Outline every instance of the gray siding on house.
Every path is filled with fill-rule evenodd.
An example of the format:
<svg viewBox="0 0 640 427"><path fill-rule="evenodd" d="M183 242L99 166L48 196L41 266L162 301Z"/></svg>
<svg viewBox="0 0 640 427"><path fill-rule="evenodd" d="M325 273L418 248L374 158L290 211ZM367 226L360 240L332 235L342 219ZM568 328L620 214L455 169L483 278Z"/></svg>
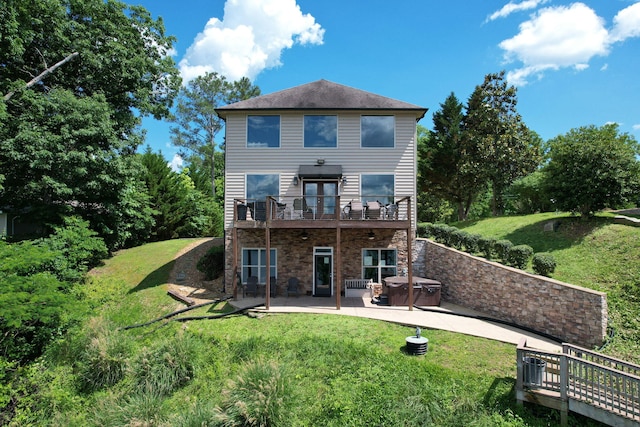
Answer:
<svg viewBox="0 0 640 427"><path fill-rule="evenodd" d="M246 148L246 111L226 112L225 210L225 228L231 227L233 218L233 199L245 197L245 178L248 173L280 174L280 195L293 197L301 194L302 185L293 186L293 178L297 174L299 165L314 165L317 159L324 159L326 165L341 165L348 184L341 188L341 196L344 204L349 200L360 197L360 174L395 174L395 195L412 196L415 206L416 146L416 116L414 112L382 111L342 111L334 113L338 116L338 148L303 148L303 118L305 114L315 114L328 115L333 113L325 110L319 111L308 110L303 112L280 111L281 121L281 135L280 148ZM360 148L360 117L364 114L395 115L395 148ZM278 114L278 111L264 111L263 114ZM413 209L413 221L415 226L415 209Z"/></svg>

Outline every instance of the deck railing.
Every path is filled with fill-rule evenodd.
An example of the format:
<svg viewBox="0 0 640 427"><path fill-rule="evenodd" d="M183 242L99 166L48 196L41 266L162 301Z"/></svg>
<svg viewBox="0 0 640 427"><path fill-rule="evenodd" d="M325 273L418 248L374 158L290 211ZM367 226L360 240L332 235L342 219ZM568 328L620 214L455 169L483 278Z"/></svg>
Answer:
<svg viewBox="0 0 640 427"><path fill-rule="evenodd" d="M265 199L234 199L234 217L236 221L296 220L382 220L393 221L410 219L410 196L363 196L359 197L325 196L269 196ZM358 200L361 204L361 211L357 204Z"/></svg>
<svg viewBox="0 0 640 427"><path fill-rule="evenodd" d="M563 353L559 354L526 347L526 341L522 341L517 349L517 370L516 393L519 402L527 401L527 393L545 397L533 399L538 402L562 411L563 425L566 425L566 412L570 410L585 415L610 425L626 425L627 420L631 426L640 421L640 366L636 365L579 347L568 344L562 344Z"/></svg>

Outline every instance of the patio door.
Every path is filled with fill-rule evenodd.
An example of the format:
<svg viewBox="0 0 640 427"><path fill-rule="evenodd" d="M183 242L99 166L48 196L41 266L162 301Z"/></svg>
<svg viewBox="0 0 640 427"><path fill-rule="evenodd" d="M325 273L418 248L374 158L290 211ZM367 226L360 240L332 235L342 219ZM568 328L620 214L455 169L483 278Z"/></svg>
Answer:
<svg viewBox="0 0 640 427"><path fill-rule="evenodd" d="M329 297L333 295L333 248L329 247L314 247L314 265L313 269L314 273L313 286L313 296L324 296Z"/></svg>
<svg viewBox="0 0 640 427"><path fill-rule="evenodd" d="M313 210L315 219L336 219L336 197L338 193L338 185L337 181L330 182L324 181L304 181L304 186L303 190L305 199L308 207L309 207Z"/></svg>

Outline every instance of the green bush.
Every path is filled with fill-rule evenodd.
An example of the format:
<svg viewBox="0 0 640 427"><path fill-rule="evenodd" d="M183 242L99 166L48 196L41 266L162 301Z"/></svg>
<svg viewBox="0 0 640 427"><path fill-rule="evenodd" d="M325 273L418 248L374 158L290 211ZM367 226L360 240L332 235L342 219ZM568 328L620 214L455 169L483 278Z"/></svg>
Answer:
<svg viewBox="0 0 640 427"><path fill-rule="evenodd" d="M555 271L556 265L556 261L554 257L549 253L537 253L533 255L532 264L533 271L537 274L549 277Z"/></svg>
<svg viewBox="0 0 640 427"><path fill-rule="evenodd" d="M114 325L108 324L99 318L95 318L90 322L85 339L84 347L77 359L78 380L81 390L85 392L91 392L111 386L117 383L125 376L128 365L128 359L131 353L131 341L128 336L116 330Z"/></svg>
<svg viewBox="0 0 640 427"><path fill-rule="evenodd" d="M461 250L463 249L464 243L466 240L466 238L469 233L466 232L452 227L453 229L451 230L450 237L450 245L456 249Z"/></svg>
<svg viewBox="0 0 640 427"><path fill-rule="evenodd" d="M507 263L512 266L519 269L525 269L527 265L533 254L533 248L528 245L517 245L509 248L507 256Z"/></svg>
<svg viewBox="0 0 640 427"><path fill-rule="evenodd" d="M478 234L466 233L464 239L464 245L466 252L473 254L478 252L479 250L479 240L483 237Z"/></svg>
<svg viewBox="0 0 640 427"><path fill-rule="evenodd" d="M143 350L133 364L132 369L137 390L149 395L162 396L168 396L191 381L194 374L198 353L205 351L199 344L198 339L186 333L182 333L174 337L169 338L149 348Z"/></svg>
<svg viewBox="0 0 640 427"><path fill-rule="evenodd" d="M197 269L205 274L205 280L213 280L221 276L224 271L224 246L212 246L206 253L197 263Z"/></svg>
<svg viewBox="0 0 640 427"><path fill-rule="evenodd" d="M494 247L497 257L504 262L508 262L508 255L510 248L514 245L510 240L502 239L495 242Z"/></svg>
<svg viewBox="0 0 640 427"><path fill-rule="evenodd" d="M416 231L417 237L421 237L426 238L431 237L432 233L432 228L433 224L429 223L421 223L417 225L417 229Z"/></svg>
<svg viewBox="0 0 640 427"><path fill-rule="evenodd" d="M219 409L217 418L221 426L272 426L285 425L285 416L287 412L287 400L289 393L287 380L282 368L273 362L267 362L259 360L246 366L243 372L236 381L230 381L227 387L222 391L223 397L223 403Z"/></svg>
<svg viewBox="0 0 640 427"><path fill-rule="evenodd" d="M480 237L478 240L478 250L482 253L485 258L491 260L492 256L496 242L495 238Z"/></svg>

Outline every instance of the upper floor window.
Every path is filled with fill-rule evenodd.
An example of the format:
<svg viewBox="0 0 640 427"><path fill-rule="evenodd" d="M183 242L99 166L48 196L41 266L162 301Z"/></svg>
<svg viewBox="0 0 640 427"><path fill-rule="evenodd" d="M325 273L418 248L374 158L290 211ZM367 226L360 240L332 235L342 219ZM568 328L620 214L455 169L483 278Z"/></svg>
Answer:
<svg viewBox="0 0 640 427"><path fill-rule="evenodd" d="M280 116L276 115L249 115L247 118L247 147L252 148L280 148Z"/></svg>
<svg viewBox="0 0 640 427"><path fill-rule="evenodd" d="M247 174L246 179L246 198L250 201L265 201L267 196L278 196L279 192L279 174Z"/></svg>
<svg viewBox="0 0 640 427"><path fill-rule="evenodd" d="M368 148L393 148L395 145L395 120L394 116L361 116L361 146Z"/></svg>
<svg viewBox="0 0 640 427"><path fill-rule="evenodd" d="M361 192L363 203L370 200L374 201L378 201L385 205L388 204L394 203L394 196L395 178L393 174L369 174L361 176Z"/></svg>
<svg viewBox="0 0 640 427"><path fill-rule="evenodd" d="M304 115L304 148L337 148L337 116L311 115Z"/></svg>

